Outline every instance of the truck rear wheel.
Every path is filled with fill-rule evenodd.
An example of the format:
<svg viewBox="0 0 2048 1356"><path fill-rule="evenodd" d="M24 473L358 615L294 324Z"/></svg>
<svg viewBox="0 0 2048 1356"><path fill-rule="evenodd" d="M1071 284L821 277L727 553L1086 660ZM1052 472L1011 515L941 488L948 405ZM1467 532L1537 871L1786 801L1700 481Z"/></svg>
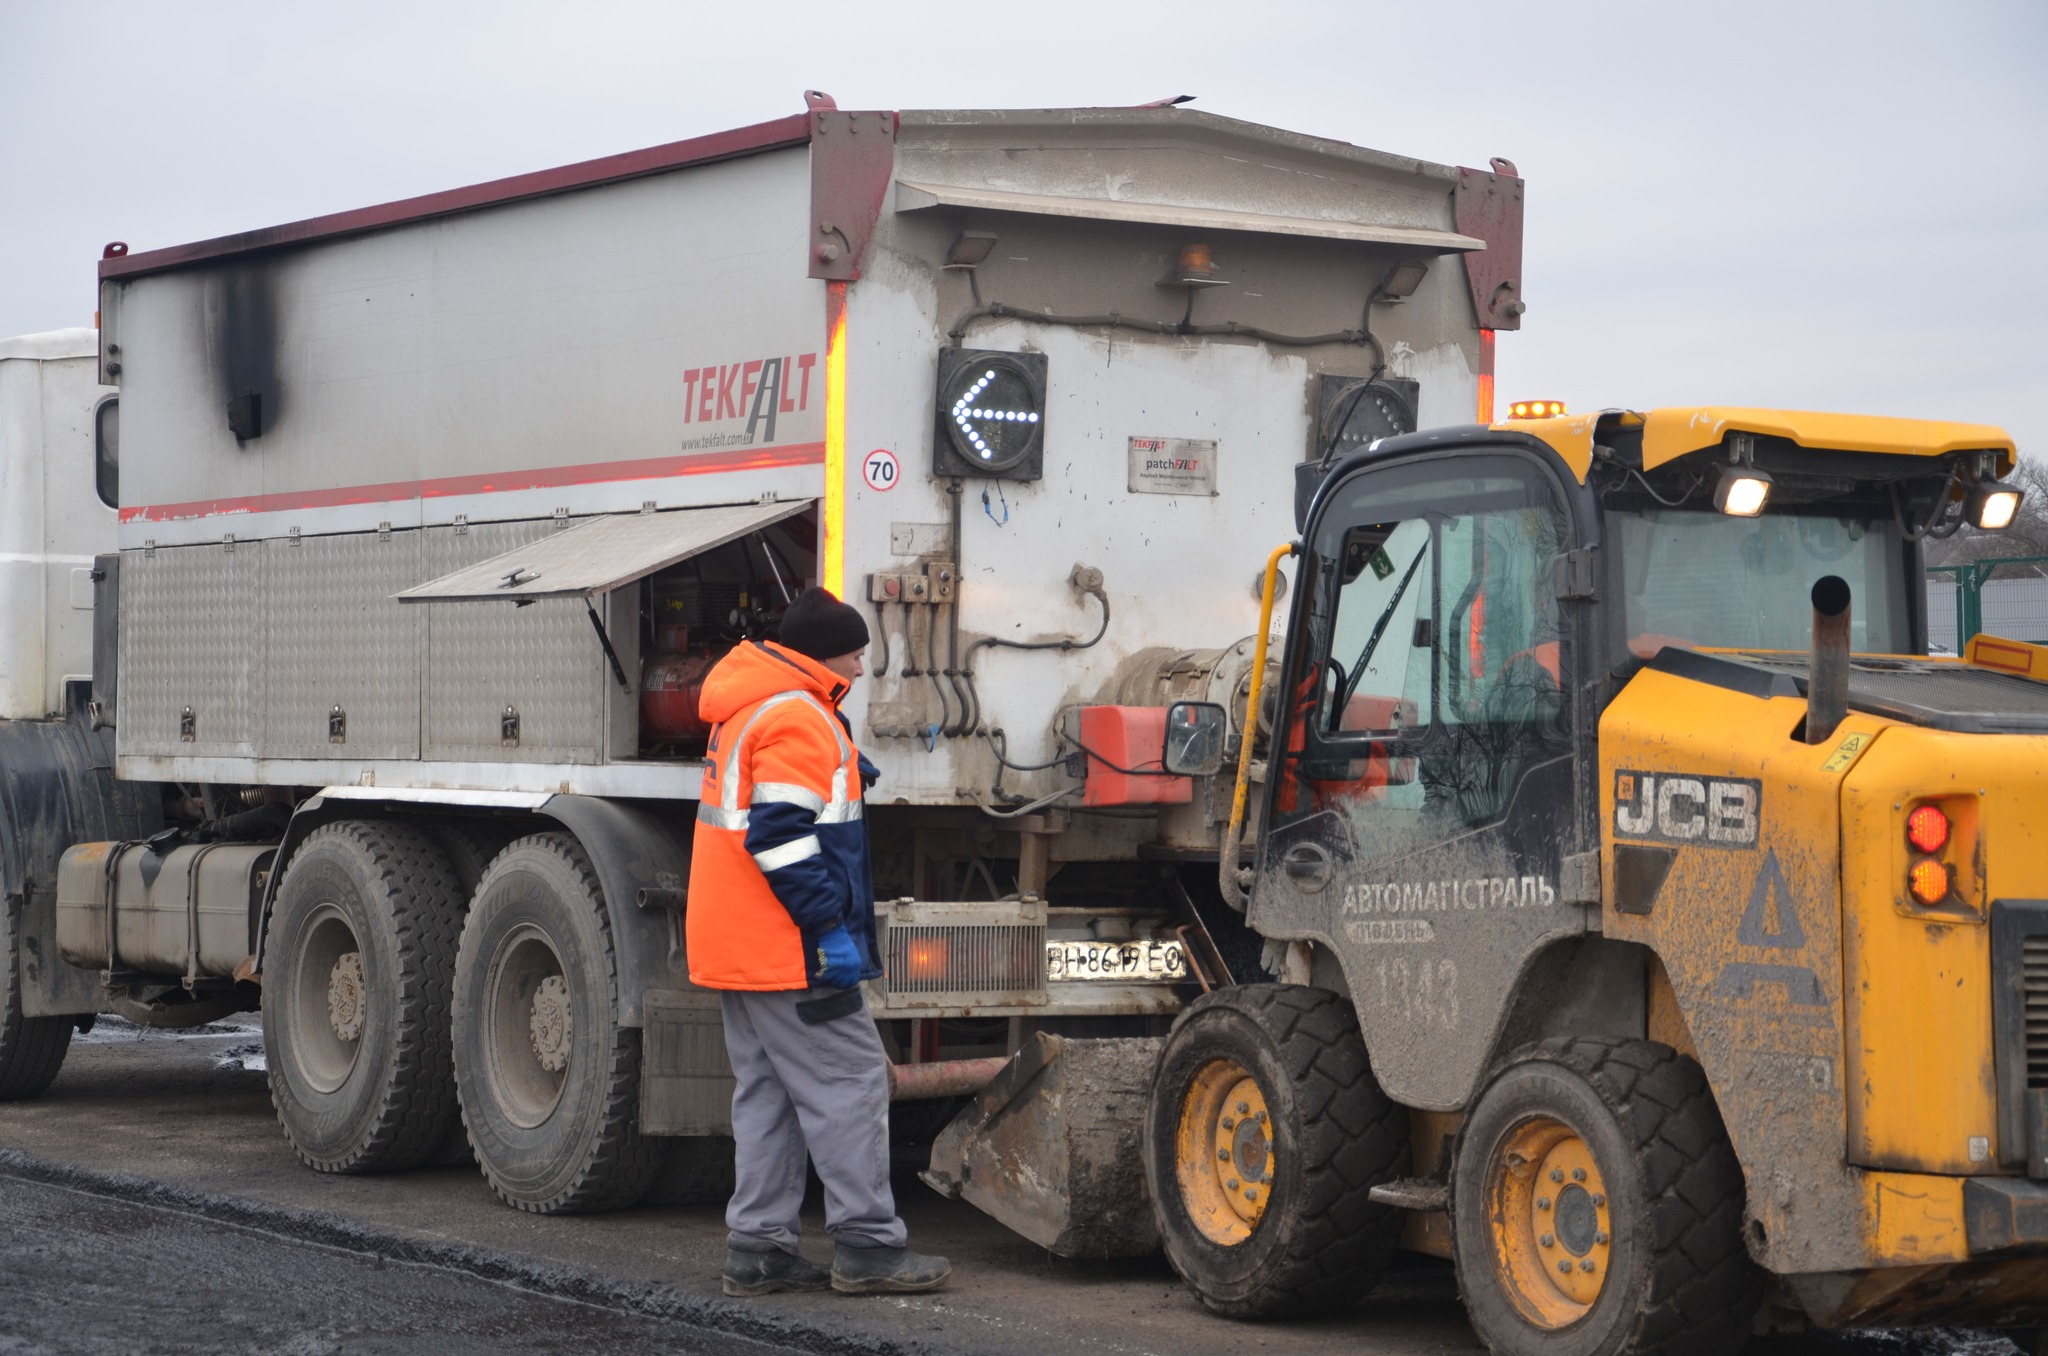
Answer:
<svg viewBox="0 0 2048 1356"><path fill-rule="evenodd" d="M0 1100L22 1100L40 1096L56 1077L67 1054L76 1019L69 1016L28 1018L21 1011L19 946L21 903L0 901L0 926L5 926L0 950L0 1035Z"/></svg>
<svg viewBox="0 0 2048 1356"><path fill-rule="evenodd" d="M577 840L563 831L519 838L496 857L479 883L458 954L454 1008L456 1080L470 1146L496 1194L509 1205L543 1214L622 1208L643 1198L665 1162L668 1144L639 1134L640 1032L616 1024L617 977L613 943L599 883Z"/></svg>
<svg viewBox="0 0 2048 1356"><path fill-rule="evenodd" d="M476 888L493 858L518 835L515 830L494 821L448 821L439 825L437 836L457 877L465 908L473 896Z"/></svg>
<svg viewBox="0 0 2048 1356"><path fill-rule="evenodd" d="M286 1135L303 1163L321 1172L369 1173L417 1167L441 1144L456 1114L449 1035L449 998L461 912L459 887L436 841L423 830L401 823L356 821L331 824L314 831L292 857L277 891L265 949L264 1036L273 1102Z"/></svg>
<svg viewBox="0 0 2048 1356"><path fill-rule="evenodd" d="M1183 1012L1165 1043L1147 1111L1144 1162L1167 1258L1210 1310L1232 1317L1296 1316L1333 1311L1352 1305L1392 1260L1401 1230L1396 1210L1370 1202L1371 1187L1398 1177L1408 1161L1408 1116L1385 1096L1373 1078L1354 1013L1341 996L1295 985L1260 984L1218 990Z"/></svg>
<svg viewBox="0 0 2048 1356"><path fill-rule="evenodd" d="M1606 1356L1623 1352L1673 1356L1719 1356L1742 1348L1763 1295L1762 1278L1741 1241L1745 1183L1702 1069L1664 1045L1635 1040L1557 1039L1521 1051L1481 1091L1459 1136L1452 1193L1452 1233L1460 1287L1476 1331L1498 1356Z"/></svg>

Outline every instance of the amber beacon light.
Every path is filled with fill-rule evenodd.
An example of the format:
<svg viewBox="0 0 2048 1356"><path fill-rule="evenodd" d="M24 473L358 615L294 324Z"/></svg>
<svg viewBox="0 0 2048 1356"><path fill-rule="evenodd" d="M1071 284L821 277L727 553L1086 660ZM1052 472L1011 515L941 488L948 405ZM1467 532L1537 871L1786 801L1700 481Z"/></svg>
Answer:
<svg viewBox="0 0 2048 1356"><path fill-rule="evenodd" d="M1518 420L1546 418L1562 416L1567 412L1565 402L1553 400L1536 400L1534 401L1515 401L1510 406L1510 418Z"/></svg>

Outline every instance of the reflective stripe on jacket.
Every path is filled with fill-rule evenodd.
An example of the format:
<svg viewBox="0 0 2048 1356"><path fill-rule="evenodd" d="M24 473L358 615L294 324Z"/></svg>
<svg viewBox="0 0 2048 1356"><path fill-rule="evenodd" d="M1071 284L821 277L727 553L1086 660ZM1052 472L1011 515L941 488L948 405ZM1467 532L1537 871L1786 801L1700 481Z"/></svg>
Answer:
<svg viewBox="0 0 2048 1356"><path fill-rule="evenodd" d="M861 796L860 757L836 708L849 685L819 662L771 643L749 642L726 655L707 676L699 709L714 722L694 836L685 927L690 978L704 988L749 990L800 990L819 980L818 936L842 925L863 950L863 978L879 978L870 863Z"/></svg>

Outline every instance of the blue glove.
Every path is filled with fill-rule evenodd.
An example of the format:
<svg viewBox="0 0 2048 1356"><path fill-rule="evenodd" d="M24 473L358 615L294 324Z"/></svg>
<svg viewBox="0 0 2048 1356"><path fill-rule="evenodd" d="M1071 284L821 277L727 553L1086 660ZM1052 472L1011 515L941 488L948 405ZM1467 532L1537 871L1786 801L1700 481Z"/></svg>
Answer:
<svg viewBox="0 0 2048 1356"><path fill-rule="evenodd" d="M835 927L819 936L816 950L817 964L813 979L828 987L851 988L859 984L862 967L860 948L844 927Z"/></svg>

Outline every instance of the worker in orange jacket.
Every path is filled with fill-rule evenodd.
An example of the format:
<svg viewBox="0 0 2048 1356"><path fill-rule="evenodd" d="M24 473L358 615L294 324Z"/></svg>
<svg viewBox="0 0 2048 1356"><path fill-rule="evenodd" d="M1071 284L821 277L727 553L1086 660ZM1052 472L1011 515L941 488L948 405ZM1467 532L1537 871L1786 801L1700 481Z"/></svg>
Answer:
<svg viewBox="0 0 2048 1356"><path fill-rule="evenodd" d="M790 605L774 641L749 641L719 660L705 680L699 709L713 725L694 838L685 927L690 976L701 987L720 990L727 1048L737 1082L732 1117L737 1153L723 1289L733 1297L829 1287L847 1293L922 1291L942 1287L951 1271L947 1260L910 1252L889 1181L887 1058L858 984L880 976L862 790L875 771L858 752L838 706L863 670L869 633L861 614L822 589L810 589ZM825 1187L826 1226L836 1243L830 1273L806 1260L797 1249L807 1153Z"/></svg>

